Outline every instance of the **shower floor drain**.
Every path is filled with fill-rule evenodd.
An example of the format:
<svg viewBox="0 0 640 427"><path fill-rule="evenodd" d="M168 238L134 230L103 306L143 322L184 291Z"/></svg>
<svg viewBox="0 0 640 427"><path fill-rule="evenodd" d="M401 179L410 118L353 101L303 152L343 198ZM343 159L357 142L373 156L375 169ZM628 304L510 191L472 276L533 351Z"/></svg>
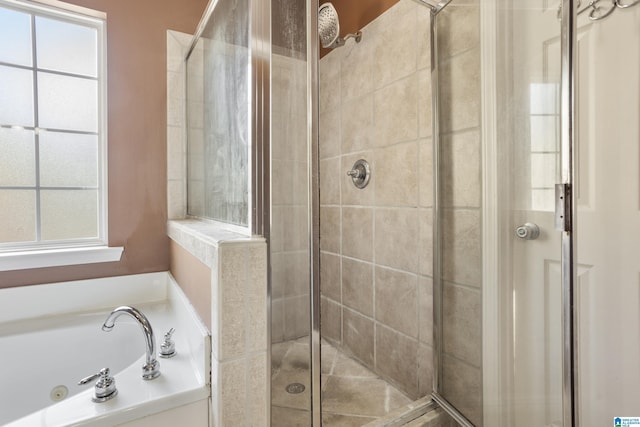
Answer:
<svg viewBox="0 0 640 427"><path fill-rule="evenodd" d="M301 393L305 390L305 386L303 384L299 383L292 383L288 385L287 385L285 389L288 393L293 394L297 394Z"/></svg>

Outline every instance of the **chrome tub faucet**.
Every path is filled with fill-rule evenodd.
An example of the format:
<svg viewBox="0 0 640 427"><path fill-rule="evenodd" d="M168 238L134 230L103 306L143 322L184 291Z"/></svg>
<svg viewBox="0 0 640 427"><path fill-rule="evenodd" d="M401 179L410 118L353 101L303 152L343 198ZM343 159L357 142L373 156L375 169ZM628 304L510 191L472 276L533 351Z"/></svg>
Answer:
<svg viewBox="0 0 640 427"><path fill-rule="evenodd" d="M150 380L156 378L160 375L159 363L156 359L155 339L151 325L146 316L136 308L128 306L120 306L112 311L107 318L102 327L102 331L110 332L115 325L115 320L122 315L126 314L134 318L141 327L144 335L146 347L146 363L142 366L143 372L141 377L145 380Z"/></svg>

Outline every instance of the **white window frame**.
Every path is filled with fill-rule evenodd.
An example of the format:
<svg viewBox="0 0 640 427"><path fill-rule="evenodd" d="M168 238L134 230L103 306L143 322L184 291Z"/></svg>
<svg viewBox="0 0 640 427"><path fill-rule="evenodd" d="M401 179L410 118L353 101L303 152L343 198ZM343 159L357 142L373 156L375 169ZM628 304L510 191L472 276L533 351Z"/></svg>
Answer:
<svg viewBox="0 0 640 427"><path fill-rule="evenodd" d="M111 262L120 260L124 247L108 247L107 129L107 106L106 21L106 14L101 12L54 0L0 0L0 4L27 13L91 27L97 30L98 67L97 72L98 96L98 192L98 238L80 239L70 239L57 241L0 243L0 271L95 263L100 262ZM42 129L35 127L36 134ZM34 72L38 71L33 65ZM37 41L31 40L34 45ZM38 108L37 103L34 108Z"/></svg>

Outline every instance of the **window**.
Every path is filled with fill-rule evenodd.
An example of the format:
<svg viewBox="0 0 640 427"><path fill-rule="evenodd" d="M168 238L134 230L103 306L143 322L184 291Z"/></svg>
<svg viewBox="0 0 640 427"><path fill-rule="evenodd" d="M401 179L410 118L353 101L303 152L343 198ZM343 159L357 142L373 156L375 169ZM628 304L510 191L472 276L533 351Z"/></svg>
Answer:
<svg viewBox="0 0 640 427"><path fill-rule="evenodd" d="M67 249L107 245L106 154L106 79L104 29L105 23L103 14L63 3L47 0L46 4L16 0L0 0L0 225L0 255L17 252ZM4 269L0 257L0 271Z"/></svg>

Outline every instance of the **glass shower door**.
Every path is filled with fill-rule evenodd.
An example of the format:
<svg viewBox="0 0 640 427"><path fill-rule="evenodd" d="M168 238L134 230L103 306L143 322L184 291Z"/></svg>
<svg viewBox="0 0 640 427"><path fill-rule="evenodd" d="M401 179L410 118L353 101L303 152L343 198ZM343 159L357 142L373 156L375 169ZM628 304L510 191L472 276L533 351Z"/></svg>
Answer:
<svg viewBox="0 0 640 427"><path fill-rule="evenodd" d="M520 427L557 427L563 425L563 327L562 262L561 258L562 232L555 228L556 197L555 185L562 182L561 118L561 22L559 18L560 2L538 0L501 2L497 11L496 148L497 158L495 163L498 222L495 242L485 242L498 248L496 304L499 309L498 329L496 340L502 374L486 374L487 381L495 381L502 396L503 413L496 412L497 407L486 402L486 425L516 425ZM484 352L491 357L491 347ZM485 277L490 281L491 275L485 272Z"/></svg>
<svg viewBox="0 0 640 427"><path fill-rule="evenodd" d="M563 427L563 342L561 232L555 229L555 185L561 182L561 21L559 17L559 1L537 0L454 1L436 16L439 136L437 169L439 270L433 280L439 340L435 396L455 411L462 425L501 427Z"/></svg>

